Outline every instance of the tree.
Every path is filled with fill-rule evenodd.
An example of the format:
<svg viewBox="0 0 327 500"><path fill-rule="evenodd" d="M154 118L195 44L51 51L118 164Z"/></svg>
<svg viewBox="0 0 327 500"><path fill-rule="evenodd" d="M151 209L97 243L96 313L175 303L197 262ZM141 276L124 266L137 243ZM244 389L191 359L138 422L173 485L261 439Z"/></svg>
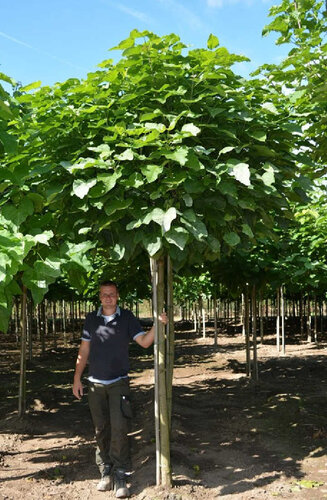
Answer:
<svg viewBox="0 0 327 500"><path fill-rule="evenodd" d="M303 193L294 189L307 185L295 151L305 144L294 127L283 98L259 80L248 81L233 73L230 66L247 58L228 53L214 35L210 35L206 49L198 49L183 53L184 45L175 34L159 37L152 33L134 31L115 48L122 51L122 58L114 65L111 59L100 64L100 69L82 81L74 79L35 91L37 83L19 91L14 98L27 111L11 123L18 142L18 153L8 158L1 174L6 182L1 209L7 213L8 224L15 224L15 216L23 212L22 206L28 205L27 216L16 224L23 236L48 235L49 246L25 256L21 279L38 300L45 294L48 280L55 280L59 269L66 269L71 285L82 288L86 283L81 268L90 272L90 253L109 248L110 259L142 260L145 255L153 259L156 269L167 255L171 258L175 270L207 260L213 261L239 247L248 251L257 238L273 235L273 224L291 216L288 201L291 196L301 199ZM168 464L161 476L163 484L170 483L170 469ZM40 286L40 273L48 278ZM163 393L166 381L162 380Z"/></svg>

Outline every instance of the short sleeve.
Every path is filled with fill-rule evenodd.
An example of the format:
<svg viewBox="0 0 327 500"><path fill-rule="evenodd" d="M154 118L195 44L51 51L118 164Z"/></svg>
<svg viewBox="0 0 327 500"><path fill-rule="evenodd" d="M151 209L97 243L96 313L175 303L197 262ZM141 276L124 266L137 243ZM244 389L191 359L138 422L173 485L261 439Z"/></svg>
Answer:
<svg viewBox="0 0 327 500"><path fill-rule="evenodd" d="M128 333L131 340L133 339L140 334L144 334L143 328L142 327L139 321L134 315L131 311L130 314L128 326Z"/></svg>
<svg viewBox="0 0 327 500"><path fill-rule="evenodd" d="M88 314L84 322L83 326L83 330L81 339L87 341L91 341L91 335L92 337L91 330L91 314Z"/></svg>

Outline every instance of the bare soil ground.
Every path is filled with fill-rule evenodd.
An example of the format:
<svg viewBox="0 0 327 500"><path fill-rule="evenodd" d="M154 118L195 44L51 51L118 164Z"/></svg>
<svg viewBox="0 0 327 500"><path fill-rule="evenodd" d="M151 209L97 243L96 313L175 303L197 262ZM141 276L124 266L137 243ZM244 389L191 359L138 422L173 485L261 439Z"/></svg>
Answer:
<svg viewBox="0 0 327 500"><path fill-rule="evenodd" d="M176 343L176 366L174 374L174 395L172 441L172 462L174 486L169 492L155 485L155 457L153 403L153 362L151 353L132 348L131 353L134 417L131 430L132 451L134 471L131 477L131 496L138 500L242 499L327 499L327 462L326 452L327 436L327 370L326 343L312 344L298 341L288 345L285 357L277 356L273 338L268 336L263 346L259 346L260 381L256 384L245 376L245 361L244 342L241 335L226 335L219 338L218 350L214 351L212 335L202 339L186 332L178 332ZM5 335L1 341L0 370L1 379L0 436L0 500L93 499L115 498L112 492L96 492L98 472L94 462L94 448L93 431L86 397L80 402L72 398L71 387L77 347L49 349L44 356L36 356L28 365L28 413L23 421L17 420L18 351Z"/></svg>

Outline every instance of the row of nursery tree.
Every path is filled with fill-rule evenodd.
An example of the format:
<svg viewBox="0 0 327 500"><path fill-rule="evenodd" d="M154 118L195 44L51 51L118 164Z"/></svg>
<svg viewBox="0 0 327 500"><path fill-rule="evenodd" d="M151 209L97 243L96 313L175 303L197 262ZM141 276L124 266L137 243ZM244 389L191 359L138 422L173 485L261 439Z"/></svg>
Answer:
<svg viewBox="0 0 327 500"><path fill-rule="evenodd" d="M256 309L256 297L268 287L323 300L326 292L326 210L324 177L326 169L326 14L323 3L315 0L284 0L270 11L272 20L263 33L278 32L277 44L292 44L287 58L280 65L264 65L249 78L242 78L231 69L234 63L247 61L246 57L233 54L220 45L217 36L209 35L207 48L190 50L173 34L161 37L149 32L134 31L115 48L122 55L116 64L109 58L83 80L73 78L48 88L37 82L22 88L2 73L1 79L14 88L11 94L0 86L0 330L6 332L16 296L21 296L22 348L21 372L26 358L26 302L29 294L37 305L59 279L71 290L83 295L103 277L120 278L122 290L129 290L141 298L148 286L151 269L156 337L155 347L157 483L170 484L169 440L173 354L173 275L196 277L207 272L216 285L213 296L216 301L223 286L233 298L244 294L245 316L249 317L249 304ZM168 309L170 320L167 334L157 319L164 306ZM256 342L256 312L252 324L253 346ZM247 320L246 346L249 357L249 324ZM190 284L186 293L198 292Z"/></svg>

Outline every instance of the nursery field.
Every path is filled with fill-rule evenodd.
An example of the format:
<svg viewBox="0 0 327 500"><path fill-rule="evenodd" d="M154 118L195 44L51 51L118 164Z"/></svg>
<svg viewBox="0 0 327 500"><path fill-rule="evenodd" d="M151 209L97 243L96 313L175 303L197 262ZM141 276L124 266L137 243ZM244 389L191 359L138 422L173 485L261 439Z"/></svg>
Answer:
<svg viewBox="0 0 327 500"><path fill-rule="evenodd" d="M322 499L327 497L327 463L326 455L327 433L327 372L326 341L309 344L293 336L284 357L277 357L274 337L265 337L265 344L258 347L259 365L259 383L245 377L245 359L244 340L241 334L219 336L218 349L214 351L212 331L205 340L184 329L176 332L176 356L174 378L171 448L173 479L173 489L167 490L155 485L155 439L153 399L153 357L150 351L145 354L133 346L131 351L134 418L131 425L133 468L131 479L131 497L140 500L192 500L223 498L227 500L284 498L295 499ZM17 347L5 336L1 336L1 375L0 466L0 500L41 499L98 499L114 497L113 493L96 492L98 475L94 460L93 432L86 397L80 402L74 399L71 389L77 345L60 346L36 357L27 366L27 414L23 420L18 420L16 415L19 368Z"/></svg>

